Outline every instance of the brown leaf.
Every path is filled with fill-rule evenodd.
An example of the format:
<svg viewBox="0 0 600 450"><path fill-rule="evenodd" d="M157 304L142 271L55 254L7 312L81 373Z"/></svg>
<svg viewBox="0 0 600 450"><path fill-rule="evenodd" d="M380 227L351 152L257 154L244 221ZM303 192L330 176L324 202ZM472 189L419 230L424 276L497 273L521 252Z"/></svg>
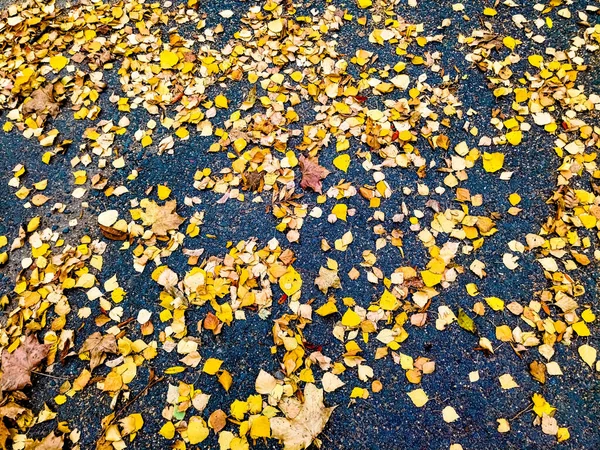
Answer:
<svg viewBox="0 0 600 450"><path fill-rule="evenodd" d="M546 365L537 361L533 361L529 366L531 375L534 379L543 384L546 382Z"/></svg>
<svg viewBox="0 0 600 450"><path fill-rule="evenodd" d="M28 411L28 409L19 405L12 401L5 405L0 408L0 418L5 417L10 419L15 420L22 414Z"/></svg>
<svg viewBox="0 0 600 450"><path fill-rule="evenodd" d="M56 436L53 431L41 441L34 441L26 444L25 450L62 450L64 445L64 436Z"/></svg>
<svg viewBox="0 0 600 450"><path fill-rule="evenodd" d="M35 113L44 117L49 113L52 117L56 117L60 111L59 103L54 100L54 84L49 84L43 88L39 88L32 92L30 99L23 104L22 111L23 115L27 116Z"/></svg>
<svg viewBox="0 0 600 450"><path fill-rule="evenodd" d="M128 233L109 226L99 225L100 229L102 233L107 239L119 241L122 241L128 238Z"/></svg>
<svg viewBox="0 0 600 450"><path fill-rule="evenodd" d="M144 226L152 225L152 231L158 236L166 236L168 231L176 229L183 223L184 219L175 212L176 206L176 200L172 200L166 202L163 206L159 206L155 201L147 201L145 204L145 210L141 215Z"/></svg>
<svg viewBox="0 0 600 450"><path fill-rule="evenodd" d="M222 324L218 318L212 312L208 312L203 322L204 329L207 329L212 331L215 335L220 333L221 332Z"/></svg>
<svg viewBox="0 0 600 450"><path fill-rule="evenodd" d="M2 355L2 365L3 373L0 382L0 390L5 391L12 391L20 389L31 384L31 371L35 368L45 359L48 354L50 346L38 342L37 337L33 335L29 335L13 353L9 353L5 350Z"/></svg>
<svg viewBox="0 0 600 450"><path fill-rule="evenodd" d="M299 159L299 164L302 174L302 179L300 185L302 189L311 188L316 192L322 194L322 180L326 178L331 172L318 163L318 158L307 158L302 154Z"/></svg>
<svg viewBox="0 0 600 450"><path fill-rule="evenodd" d="M106 353L118 353L115 335L109 334L102 336L100 332L95 332L87 338L79 352L81 354L90 351L90 372L92 370L103 362Z"/></svg>
<svg viewBox="0 0 600 450"><path fill-rule="evenodd" d="M208 424L213 429L215 433L219 433L226 425L227 416L225 412L220 409L218 409L211 414L208 420Z"/></svg>

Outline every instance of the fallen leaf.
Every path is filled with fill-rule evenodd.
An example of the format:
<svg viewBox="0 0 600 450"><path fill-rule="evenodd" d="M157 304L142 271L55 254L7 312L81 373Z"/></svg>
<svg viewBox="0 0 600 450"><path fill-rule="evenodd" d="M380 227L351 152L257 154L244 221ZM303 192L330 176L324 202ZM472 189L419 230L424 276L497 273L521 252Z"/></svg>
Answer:
<svg viewBox="0 0 600 450"><path fill-rule="evenodd" d="M31 384L31 372L45 359L49 352L50 346L45 344L40 344L34 335L29 335L13 353L9 353L5 350L2 355L2 367L3 373L0 382L0 391L12 391L21 389L26 386Z"/></svg>
<svg viewBox="0 0 600 450"><path fill-rule="evenodd" d="M466 313L462 308L459 308L458 314L457 321L460 327L467 331L472 332L470 333L476 334L477 332L476 326L473 320Z"/></svg>
<svg viewBox="0 0 600 450"><path fill-rule="evenodd" d="M167 236L168 231L176 229L183 223L184 219L175 212L176 206L176 200L167 201L163 206L160 206L155 202L151 200L146 202L142 205L146 209L141 214L142 221L144 226L152 225L152 231L158 236Z"/></svg>
<svg viewBox="0 0 600 450"><path fill-rule="evenodd" d="M114 354L118 352L115 336L111 334L107 334L103 336L100 332L95 332L86 339L79 352L79 354L90 352L90 369L91 371L103 362L106 353L110 353Z"/></svg>
<svg viewBox="0 0 600 450"><path fill-rule="evenodd" d="M25 450L62 450L64 446L64 436L56 436L53 431L40 441L36 441L25 444Z"/></svg>
<svg viewBox="0 0 600 450"><path fill-rule="evenodd" d="M302 179L300 185L302 189L310 188L318 193L322 193L322 180L326 178L330 173L330 171L318 163L318 158L307 158L303 155L300 155L299 164L302 175Z"/></svg>
<svg viewBox="0 0 600 450"><path fill-rule="evenodd" d="M340 279L336 270L332 270L324 267L320 267L319 272L319 276L315 280L315 285L317 285L320 291L327 294L329 288L341 288Z"/></svg>
<svg viewBox="0 0 600 450"><path fill-rule="evenodd" d="M274 417L270 420L272 437L283 442L284 450L300 450L308 448L322 431L335 407L325 407L323 400L323 390L317 388L313 383L307 383L304 389L304 402L301 407L300 412L292 419L281 417Z"/></svg>
<svg viewBox="0 0 600 450"><path fill-rule="evenodd" d="M22 111L23 115L27 116L35 113L39 116L44 117L49 114L53 117L56 117L60 111L59 103L54 100L54 85L50 83L43 88L38 88L31 93L29 100L23 103Z"/></svg>
<svg viewBox="0 0 600 450"><path fill-rule="evenodd" d="M546 366L542 363L537 361L533 361L529 366L530 372L533 378L543 384L546 382Z"/></svg>

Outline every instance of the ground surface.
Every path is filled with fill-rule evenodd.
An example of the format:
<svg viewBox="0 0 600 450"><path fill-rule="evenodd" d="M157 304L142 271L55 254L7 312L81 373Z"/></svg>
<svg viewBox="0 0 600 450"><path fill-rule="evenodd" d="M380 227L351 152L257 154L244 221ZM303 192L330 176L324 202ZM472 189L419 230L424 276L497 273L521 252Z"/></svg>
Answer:
<svg viewBox="0 0 600 450"><path fill-rule="evenodd" d="M582 361L576 348L585 343L598 344L598 326L592 321L590 338L574 337L570 346L556 344L554 360L559 361L563 376L549 376L543 385L529 375L529 362L540 358L535 348L518 355L509 344L495 340L495 326L506 323L515 328L520 320L509 311L489 312L477 319L478 337L453 324L443 331L436 330L435 321L440 304L471 313L474 303L490 295L525 305L550 286L533 251L520 255L519 267L511 271L501 262L511 240L525 241L527 233L537 233L557 207L546 202L557 189L557 169L562 161L553 150L556 137L534 124L518 146L496 145L490 150L506 153L503 171L514 172L510 180L501 180L498 174L487 173L478 162L460 186L484 197L482 206L471 207L474 215L498 213L497 230L474 255L457 255L454 262L466 270L432 301L430 318L424 327L407 326L410 337L401 344L401 353L435 360L436 369L417 386L408 383L404 371L390 356L374 361L374 351L382 345L372 333L369 343L357 339L383 390L364 399L349 399L355 385L370 389L371 382L359 381L353 368L340 375L346 385L325 395L325 405L338 405L320 436L324 449L447 449L454 443L468 449L600 448L600 389L597 372ZM193 189L195 170L210 166L214 173L231 164L224 153L206 152L217 138L192 132L188 141L175 140L172 154L157 154L156 142L173 132L160 129L153 145L143 148L132 134L152 117L142 108L123 114L108 101L111 93L122 93L116 71L106 71L107 87L98 100L103 109L96 121L74 120L68 107L45 124L46 130L54 128L73 143L46 164L40 159L44 151L35 138L27 139L17 130L0 134L0 234L15 240L20 226L39 214L42 226L56 231L68 243L77 244L83 234L108 242L98 286L115 274L127 294L122 319L136 316L141 308L154 312L155 329L164 329L158 320L160 287L149 277L155 265L151 262L142 274L134 270L131 251L119 250L121 243L103 238L97 225L97 214L113 208L125 215L131 199L154 198L145 191L151 186L167 185L182 217L189 218L196 211L205 211L199 237L185 239L186 248L204 248L204 255L225 256L228 243L254 238L262 245L275 237L283 248L292 248L297 258L293 265L303 278L302 302L315 298L315 309L327 299L312 283L329 256L338 262L342 288L333 292L343 313L342 297L352 297L365 308L383 294L383 283L371 284L361 268L361 277L353 281L346 275L352 267L360 267L364 250L376 252L377 266L388 276L399 266L424 267L430 257L406 218L398 227L404 231L403 254L393 245L375 251L373 210L359 194L343 201L355 215L330 225L326 218L336 200L328 199L321 219L306 218L297 243L288 243L285 233L276 230L277 221L267 209L272 197L264 192L264 203L233 200L217 205L221 194ZM455 12L450 1L420 1L413 8L403 0L391 9L410 23L423 23L427 34L445 33L442 42L428 44L427 51L441 52L440 66L444 68L464 112L473 109L479 114L468 118L482 135L495 135L489 122L492 108L511 106L495 98L485 74L464 58L470 50L456 41L459 34L467 36L485 20L491 21L495 32L520 35L519 55L543 54L547 47L568 48L572 38L584 29L575 17L566 20L557 13L565 4L542 16L529 5L511 8L499 4L497 17L483 16L484 2L465 2L465 11ZM287 302L277 303L282 294L275 282L271 315L262 319L255 311L246 310L246 320L235 320L218 335L202 332L201 358L219 358L234 378L228 393L213 378L201 373L201 365L167 377L129 408L128 413L141 413L145 424L127 448L167 448L169 442L159 435L168 384L183 381L210 393L212 406L227 411L232 402L254 393L254 383L260 369L273 374L280 370L279 359L271 355L273 318L289 313ZM101 433L101 420L111 412L111 398L92 384L60 407L54 402L65 379L77 376L86 363L72 356L53 368L53 378L34 374L28 405L37 413L45 403L64 421L81 432L80 448L93 448ZM70 160L85 151L84 130L102 119L119 120L125 114L131 120L128 132L114 141L127 166L122 170L103 169L113 186L124 184L130 191L121 197L107 197L102 190L90 189L81 200L71 197L74 186ZM433 188L444 185L445 174L431 169L421 181L413 169L390 168L384 173L394 195L382 202L386 230L396 227L391 220L405 202L409 210L426 208L427 199L414 192L419 181ZM374 67L394 66L400 59L392 46L369 43L372 21L364 27L351 20L335 36L339 53L350 58L360 48L379 55ZM223 23L224 30L212 45L218 49L231 38L240 18L254 2L228 1L199 2L199 11L206 13L207 29ZM304 329L305 340L336 361L343 360L344 345L331 334L340 314L320 318L313 310L313 322ZM52 199L43 206L26 208L7 185L17 164L26 165L25 185L49 179L44 194ZM533 424L535 413L527 410L536 391L555 407L558 425L569 429L570 438L562 443ZM333 172L324 181L324 192L343 178L358 186L373 184L372 176L354 159L346 175L330 163L336 155L334 143L321 149L319 162ZM593 263L574 272L586 291L577 301L598 313L598 273L592 249L587 252ZM162 350L159 342L157 357L143 364L129 387L133 397L145 387L150 367L160 374L177 363L178 356ZM536 30L547 39L538 45L516 28L511 18L517 12L529 18L551 16L555 26ZM12 293L22 260L31 250L24 248L11 252L9 262L0 269L0 293ZM330 4L357 17L375 14L358 8L354 2L303 3L295 15L316 14ZM75 331L74 349L79 349L88 336L99 329L92 318L82 319L70 313L67 328ZM598 52L586 54L588 69L577 78L587 95L596 92L600 77L597 70ZM209 89L209 98L223 91L232 105L239 105L249 92L248 83L225 83ZM446 133L453 145L465 139L472 149L480 140L463 130L464 120L456 120ZM331 244L349 230L355 240L345 252L320 250L322 238ZM190 334L197 334L196 325L211 307L189 308L186 314ZM164 261L178 274L188 271L187 257L176 251ZM426 406L418 409L405 394L420 386L430 395ZM443 208L459 208L454 190L432 195ZM69 290L68 297L73 310L92 305L81 290ZM57 428L55 420L33 426L27 436L39 439ZM486 263L487 276L481 279L467 268L475 257ZM503 391L497 377L509 372L520 387ZM461 418L450 424L442 420L441 410L451 404ZM522 196L519 215L508 215L510 193ZM495 351L492 355L476 349L481 335L491 339ZM590 1L565 5L574 14L598 3ZM275 440L258 440L251 448L282 448ZM444 162L423 140L422 152L429 159ZM317 194L309 190L299 202L315 207ZM498 418L510 419L511 432L498 433ZM473 299L464 288L469 283L476 283L482 295ZM406 71L414 79L426 70L408 63ZM213 433L199 448L219 448ZM142 336L136 323L126 334L132 341ZM220 123L236 108L218 112L213 122ZM184 206L185 197L200 197L200 205ZM572 185L590 191L589 182L582 177ZM177 31L186 38L195 38L192 26ZM56 201L67 205L62 213L50 211ZM470 383L468 373L478 370L481 381ZM350 155L367 146L352 141ZM379 98L365 99L373 109L381 105ZM133 168L140 174L133 182L125 180ZM234 11L230 20L217 15L222 10ZM427 72L432 85L440 82L439 75ZM450 27L437 29L447 17L453 19ZM93 375L106 375L110 369L100 366ZM592 26L598 18L593 11L588 13ZM295 109L312 108L312 99ZM315 368L317 385L323 371ZM401 188L409 187L414 191L406 196ZM300 142L296 138L287 147L292 149Z"/></svg>

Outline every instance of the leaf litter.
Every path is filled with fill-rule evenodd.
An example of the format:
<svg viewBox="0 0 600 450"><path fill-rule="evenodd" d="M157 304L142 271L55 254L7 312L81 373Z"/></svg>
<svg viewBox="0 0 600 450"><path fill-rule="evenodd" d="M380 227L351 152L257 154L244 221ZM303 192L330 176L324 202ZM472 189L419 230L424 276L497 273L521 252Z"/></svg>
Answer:
<svg viewBox="0 0 600 450"><path fill-rule="evenodd" d="M108 401L112 412L99 423L98 449L123 449L137 437L150 419L163 421L159 433L174 449L200 444L215 435L220 449L243 450L260 440L274 439L290 450L317 446L335 412L325 394L341 390L353 406L386 389L405 389L404 406L442 411L439 421L457 423L466 413L454 399L442 402L426 379L436 371L436 362L422 355L408 355L405 342L422 327L435 327L439 333L467 332L474 352L523 359L523 373L499 375L496 396L515 390L531 404L531 423L561 443L572 436L553 406L518 377L526 375L539 386L562 373L557 346L578 353L583 378L600 370L594 340L597 306L584 287L583 270L600 259L597 242L600 225L600 171L596 163L600 132L594 120L600 107L600 98L581 83L600 47L597 6L580 9L558 0L524 9L510 1L476 10L480 25L462 28L455 23L471 21L460 2L440 25L407 22L410 8L425 8L425 2L358 0L354 12L330 4L303 16L292 2L274 0L218 14L226 22L211 26L197 0L167 7L131 1L79 3L68 9L27 0L7 8L0 18L0 86L4 133L19 133L39 145L41 162L73 169L73 190L59 200L41 193L56 180L32 180L24 160L9 174L9 191L31 214L27 222L0 239L0 264L17 276L12 290L0 298L6 313L0 336L2 348L0 446L30 449L80 448L81 424L63 422L39 441L27 435L34 424L60 417L62 409L75 406L84 390ZM534 130L550 135L553 143L545 151L558 160L555 190L546 201L554 211L526 235L513 236L497 261L478 251L512 220L518 220L536 192L514 192L501 201L467 188L470 177L501 185L515 176L515 152L530 144ZM279 368L274 376L260 367L245 368L255 377L255 393L218 405L183 374L211 377L228 393L240 372L204 350L203 333L227 336L248 313L272 322L272 354ZM142 200L131 193L142 169L131 169L131 154L119 152L125 135L141 150L175 155L184 141L210 137L205 162L224 154L226 167L195 167L184 198L165 184L145 186ZM230 240L220 257L195 246L206 221L228 202L267 203L261 222L280 234L265 244L248 235ZM130 297L115 274L103 272L105 252L120 249L135 271L152 279L160 293L155 303L131 314L126 307ZM470 86L469 73L460 76L444 63L439 45L446 39L454 40L471 71L483 76L497 106L465 111L457 86ZM535 261L548 286L522 294L526 299L504 299L500 284L483 282L499 263L510 272L522 270L522 260ZM52 393L52 410L30 411L26 393L39 387L35 375L52 377L68 361L78 365L76 378L66 379ZM311 220L340 232L331 244L324 236L319 244L328 261L315 254L309 262L298 261L294 248L303 245L303 225ZM70 203L94 218L95 229L74 239L52 229L52 213L63 214ZM62 158L72 143L56 116L86 124L79 150L68 163ZM555 22L576 21L576 34L564 38L563 48L545 47L545 34ZM322 347L306 341L305 328L325 325L343 348ZM408 385L388 387L377 378L384 357L398 366ZM148 410L136 402L167 378L165 409ZM345 54L336 33L357 26L362 45ZM390 245L402 263L391 272L379 268L381 251ZM358 233L374 236L347 274L340 272L359 244ZM379 292L371 298L353 298L353 282L365 280ZM427 261L413 260L403 241L409 235L426 250ZM508 412L491 427L504 435L521 416ZM110 200L111 209L85 211L94 191ZM444 294L453 285L464 287L466 302L451 305ZM172 355L172 365L157 375L151 363L159 354ZM131 384L150 367L147 387L132 396ZM360 214L368 214L371 230L350 227ZM412 171L417 181L397 187L398 173ZM189 268L185 274L168 263L185 254ZM97 328L93 333L72 327L76 316ZM395 64L380 64L378 52L394 53ZM189 23L197 30L192 40L177 28ZM231 93L251 84L240 104ZM203 320L190 324L191 310L203 310ZM75 292L83 292L89 303L75 306ZM152 117L145 124L135 118L137 109ZM398 211L390 218L383 206L394 202ZM284 304L288 310L275 318L275 304ZM480 381L479 370L469 374L471 384ZM306 298L313 284L322 295ZM487 334L486 320L494 323L495 333Z"/></svg>

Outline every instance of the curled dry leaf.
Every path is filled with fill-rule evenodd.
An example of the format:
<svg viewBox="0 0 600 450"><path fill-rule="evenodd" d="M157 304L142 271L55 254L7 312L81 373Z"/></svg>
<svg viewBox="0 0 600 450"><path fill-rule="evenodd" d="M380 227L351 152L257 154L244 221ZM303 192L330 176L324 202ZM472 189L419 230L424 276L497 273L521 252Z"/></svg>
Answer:
<svg viewBox="0 0 600 450"><path fill-rule="evenodd" d="M31 372L45 359L48 354L50 346L45 344L40 344L34 335L29 335L25 340L13 353L3 352L2 357L2 367L3 373L0 382L0 390L5 391L12 391L21 389L26 386L31 384Z"/></svg>
<svg viewBox="0 0 600 450"><path fill-rule="evenodd" d="M126 240L128 236L128 233L109 226L100 225L100 230L103 236L110 240L121 241Z"/></svg>

